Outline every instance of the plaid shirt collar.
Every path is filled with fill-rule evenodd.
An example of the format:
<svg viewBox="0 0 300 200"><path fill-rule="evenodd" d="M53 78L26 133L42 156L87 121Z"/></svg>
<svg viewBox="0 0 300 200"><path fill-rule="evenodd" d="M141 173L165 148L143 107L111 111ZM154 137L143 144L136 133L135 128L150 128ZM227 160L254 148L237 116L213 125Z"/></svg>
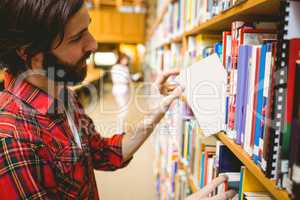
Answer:
<svg viewBox="0 0 300 200"><path fill-rule="evenodd" d="M43 115L47 115L51 116L56 115L56 116L64 113L64 104L59 100L53 97L46 92L36 86L32 85L32 84L25 80L20 80L13 78L10 82L5 89L7 91L16 97L20 100L31 106L34 109ZM66 93L74 95L74 94L68 89L61 91L59 96L63 97Z"/></svg>

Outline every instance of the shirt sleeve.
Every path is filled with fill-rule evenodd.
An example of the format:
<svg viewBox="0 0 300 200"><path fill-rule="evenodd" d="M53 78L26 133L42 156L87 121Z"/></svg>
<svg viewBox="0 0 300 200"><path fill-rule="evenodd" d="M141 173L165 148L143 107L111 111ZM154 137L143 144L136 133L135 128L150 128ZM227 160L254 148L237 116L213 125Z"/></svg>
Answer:
<svg viewBox="0 0 300 200"><path fill-rule="evenodd" d="M2 138L0 141L0 193L1 199L30 199L47 200L53 199L53 197L44 190L40 181L45 177L40 173L44 170L47 171L47 167L43 166L39 158L29 144L21 142L12 138Z"/></svg>
<svg viewBox="0 0 300 200"><path fill-rule="evenodd" d="M91 119L86 115L84 115L83 119L86 124L82 127L84 127L88 128L89 140L89 146L92 157L93 163L93 167L98 170L111 171L113 171L124 167L128 165L132 158L127 161L124 160L122 152L122 141L124 137L125 133L121 134L116 134L111 137L107 138L101 136L95 129L95 127Z"/></svg>

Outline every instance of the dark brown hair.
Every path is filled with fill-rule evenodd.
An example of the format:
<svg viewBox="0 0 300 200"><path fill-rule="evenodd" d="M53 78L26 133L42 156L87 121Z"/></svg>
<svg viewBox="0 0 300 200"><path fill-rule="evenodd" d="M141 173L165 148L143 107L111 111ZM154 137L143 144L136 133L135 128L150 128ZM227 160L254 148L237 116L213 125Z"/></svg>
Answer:
<svg viewBox="0 0 300 200"><path fill-rule="evenodd" d="M26 65L30 63L31 57L40 52L50 52L52 44L57 37L59 38L60 42L63 40L65 27L67 23L74 14L80 10L84 3L84 0L1 0L0 3L0 68L5 68L14 76L27 70ZM27 57L28 63L24 63L22 59L17 55L16 50L24 47Z"/></svg>
<svg viewBox="0 0 300 200"><path fill-rule="evenodd" d="M127 58L128 61L128 65L130 61L130 57L124 53L119 51L117 53L117 64L120 64L122 59L125 58Z"/></svg>

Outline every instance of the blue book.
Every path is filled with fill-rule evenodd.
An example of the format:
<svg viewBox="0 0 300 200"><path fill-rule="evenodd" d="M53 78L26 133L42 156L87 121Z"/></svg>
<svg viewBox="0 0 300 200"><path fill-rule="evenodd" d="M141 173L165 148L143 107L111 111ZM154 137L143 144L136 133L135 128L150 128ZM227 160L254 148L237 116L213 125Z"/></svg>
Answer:
<svg viewBox="0 0 300 200"><path fill-rule="evenodd" d="M218 173L235 172L240 172L240 169L242 165L241 161L233 154L227 146L222 144L219 148L219 152L217 152L219 157L218 160Z"/></svg>
<svg viewBox="0 0 300 200"><path fill-rule="evenodd" d="M260 136L260 140L263 142L260 142L259 151L263 153L266 149L264 149L264 144L265 132L268 128L266 125L267 118L268 106L269 99L270 81L272 74L272 64L270 56L272 57L272 43L268 43L267 46L267 51L266 56L270 57L268 58L269 62L265 62L265 71L264 84L262 102L262 113L261 115L262 117L260 125L260 132L261 130ZM259 158L261 162L262 161L265 162L261 164L262 169L263 169L265 172L267 167L266 164L266 160L263 161L263 156L262 154Z"/></svg>
<svg viewBox="0 0 300 200"><path fill-rule="evenodd" d="M253 161L254 159L255 163L260 164L261 160L261 158L259 150L262 126L261 127L262 122L263 118L262 120L263 96L264 85L265 71L265 65L267 49L267 45L265 44L262 45L260 61L259 77L257 91L257 105L256 110L255 125L254 142Z"/></svg>
<svg viewBox="0 0 300 200"><path fill-rule="evenodd" d="M245 101L245 96L247 96L247 92L246 88L247 80L248 72L247 74L249 64L249 60L252 52L251 47L248 45L241 45L239 48L237 72L238 73L237 86L236 108L235 119L235 128L237 133L236 142L236 143L241 144L242 144L244 135L243 127L245 126L245 113L246 111L245 106L246 108Z"/></svg>
<svg viewBox="0 0 300 200"><path fill-rule="evenodd" d="M247 107L249 96L249 78L250 74L249 73L249 69L251 66L249 65L250 61L252 58L252 46L250 45L247 46L248 50L247 63L247 68L245 70L245 76L244 74L245 80L245 85L243 98L242 111L242 116L241 133L241 138L243 139L242 143L244 144L245 132L246 125Z"/></svg>
<svg viewBox="0 0 300 200"><path fill-rule="evenodd" d="M226 100L225 111L225 123L224 121L225 126L225 130L226 130L228 126L227 127L228 123L228 116L229 118L228 113L229 115L228 111L229 112L228 108L229 104L229 98L230 97L226 96Z"/></svg>
<svg viewBox="0 0 300 200"><path fill-rule="evenodd" d="M238 197L239 195L238 199L240 200L244 199L242 198L243 196L243 188L242 190L243 186L244 173L245 167L241 167L240 176L240 180L239 185L240 183L239 188L239 192Z"/></svg>
<svg viewBox="0 0 300 200"><path fill-rule="evenodd" d="M188 144L187 151L188 149L187 157L187 161L188 165L190 164L191 156L191 152L192 136L192 130L191 121L188 121L188 134L187 132L188 136Z"/></svg>
<svg viewBox="0 0 300 200"><path fill-rule="evenodd" d="M202 152L201 161L201 168L199 169L201 169L200 184L200 188L203 188L204 186L204 180L205 166L204 167L205 163L205 154L206 153Z"/></svg>

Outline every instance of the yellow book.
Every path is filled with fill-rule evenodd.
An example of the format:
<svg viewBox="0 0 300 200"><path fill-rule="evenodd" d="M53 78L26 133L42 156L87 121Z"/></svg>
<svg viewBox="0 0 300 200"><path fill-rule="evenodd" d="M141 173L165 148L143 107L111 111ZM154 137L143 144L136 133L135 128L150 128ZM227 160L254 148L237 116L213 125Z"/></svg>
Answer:
<svg viewBox="0 0 300 200"><path fill-rule="evenodd" d="M242 167L241 170L243 174L242 181L240 189L239 199L243 199L243 196L245 192L264 192L268 191L266 189L257 179L246 167Z"/></svg>
<svg viewBox="0 0 300 200"><path fill-rule="evenodd" d="M200 34L196 36L196 42L197 56L196 54L197 60L202 59L202 55L205 48L209 47L213 47L215 43L222 41L222 39L221 35L211 34Z"/></svg>
<svg viewBox="0 0 300 200"><path fill-rule="evenodd" d="M189 134L189 127L188 123L185 123L184 134L184 160L187 161L188 155L188 150Z"/></svg>

